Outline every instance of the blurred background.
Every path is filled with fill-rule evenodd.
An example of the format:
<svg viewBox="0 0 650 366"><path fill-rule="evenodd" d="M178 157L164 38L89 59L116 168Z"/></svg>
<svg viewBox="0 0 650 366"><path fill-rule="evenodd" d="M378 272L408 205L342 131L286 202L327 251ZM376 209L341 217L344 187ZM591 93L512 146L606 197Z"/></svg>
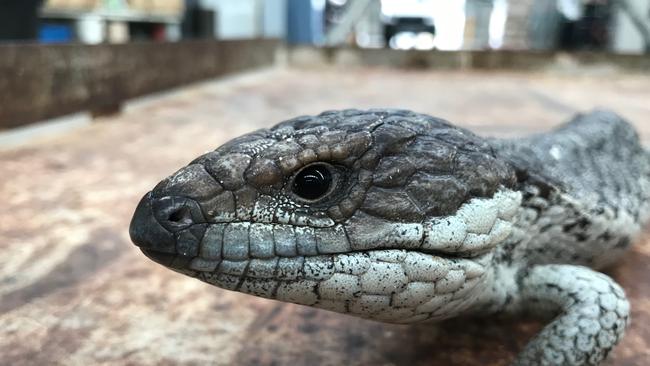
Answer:
<svg viewBox="0 0 650 366"><path fill-rule="evenodd" d="M378 323L221 290L155 265L130 243L127 226L139 199L156 183L196 157L240 135L300 115L345 108L405 108L443 118L483 136L516 137L550 130L580 112L598 108L612 109L634 124L643 143L650 146L650 0L92 0L0 0L0 301L0 365L450 365L506 365L542 325L535 321L488 319L406 327ZM650 355L650 283L646 280L650 266L650 237L644 236L623 263L607 272L622 285L632 302L632 326L605 365L647 365Z"/></svg>
<svg viewBox="0 0 650 366"><path fill-rule="evenodd" d="M650 51L650 3L646 0L238 0L3 0L0 4L0 41L18 40L43 42L120 43L139 40L172 41L201 38L230 39L253 38L281 38L293 44L336 45L347 44L367 48L466 50L470 49L603 50L625 53L642 53Z"/></svg>

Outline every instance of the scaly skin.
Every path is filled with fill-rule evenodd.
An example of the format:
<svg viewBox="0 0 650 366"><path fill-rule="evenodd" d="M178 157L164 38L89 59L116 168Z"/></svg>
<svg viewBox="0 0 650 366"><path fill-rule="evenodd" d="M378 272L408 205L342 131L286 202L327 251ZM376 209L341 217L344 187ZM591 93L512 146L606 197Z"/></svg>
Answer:
<svg viewBox="0 0 650 366"><path fill-rule="evenodd" d="M296 118L233 140L214 151L200 157L160 183L141 200L130 227L131 239L153 260L179 272L223 288L388 322L404 323L437 320L470 313L528 312L555 317L527 346L514 363L518 365L597 365L621 338L629 319L629 306L622 289L610 278L595 271L620 256L639 232L650 211L650 156L641 148L633 128L611 112L599 111L577 117L566 125L550 133L517 140L484 139L439 119L401 110L343 110ZM304 170L317 167L330 173L333 182L315 199L306 200L298 190Z"/></svg>

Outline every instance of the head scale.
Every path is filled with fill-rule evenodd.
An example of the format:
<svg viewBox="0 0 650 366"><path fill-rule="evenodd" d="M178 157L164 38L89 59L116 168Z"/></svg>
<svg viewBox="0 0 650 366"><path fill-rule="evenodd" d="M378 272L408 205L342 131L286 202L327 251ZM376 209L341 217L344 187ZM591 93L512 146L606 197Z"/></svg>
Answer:
<svg viewBox="0 0 650 366"><path fill-rule="evenodd" d="M142 199L131 223L130 236L148 257L170 268L224 288L386 321L407 322L450 316L451 309L440 299L455 300L454 312L470 305L477 297L486 274L493 248L507 237L520 196L512 189L515 179L513 169L496 157L485 141L465 130L457 128L442 120L406 111L390 110L345 110L325 112L317 116L298 117L235 139L197 159L160 183Z"/></svg>

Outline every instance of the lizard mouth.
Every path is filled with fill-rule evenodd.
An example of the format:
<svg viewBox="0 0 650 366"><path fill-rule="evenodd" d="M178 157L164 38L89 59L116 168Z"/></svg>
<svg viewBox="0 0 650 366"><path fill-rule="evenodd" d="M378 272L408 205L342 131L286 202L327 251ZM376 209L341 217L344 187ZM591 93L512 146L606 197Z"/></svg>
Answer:
<svg viewBox="0 0 650 366"><path fill-rule="evenodd" d="M172 253L168 253L160 252L155 250L144 248L140 248L144 255L152 260L166 267L172 267L175 260L181 256Z"/></svg>
<svg viewBox="0 0 650 366"><path fill-rule="evenodd" d="M469 200L452 216L433 218L424 222L394 222L383 220L370 220L360 216L361 224L353 222L325 227L301 226L288 223L249 221L207 223L195 201L182 197L165 197L157 199L148 194L141 201L132 220L130 230L131 238L146 256L158 263L175 270L209 273L238 273L252 263L252 267L267 268L301 260L310 262L316 258L329 258L333 255L362 254L382 250L401 250L439 258L472 260L489 252L509 236L512 229L515 213L521 197L517 192L502 190L490 198Z"/></svg>
<svg viewBox="0 0 650 366"><path fill-rule="evenodd" d="M196 224L170 235L171 243L158 244L151 241L135 243L148 258L170 269L198 274L203 273L224 274L238 276L246 275L255 278L268 278L279 273L308 271L312 268L322 268L331 267L334 256L348 255L363 256L371 256L375 253L391 251L424 255L434 258L453 260L475 260L491 252L493 246L478 247L475 251L439 249L423 246L422 241L401 243L377 242L371 247L356 248L349 245L347 234L342 226L327 231L317 228L299 227L283 224L268 224L241 222L234 223ZM504 235L498 234L491 239L500 239Z"/></svg>
<svg viewBox="0 0 650 366"><path fill-rule="evenodd" d="M199 256L192 257L173 253L165 253L145 248L140 248L145 255L152 260L168 268L195 277L224 275L237 277L243 279L257 279L261 280L275 278L286 280L298 280L318 278L334 271L337 266L339 271L352 273L358 271L359 263L364 263L369 257L381 262L399 262L406 256L415 255L432 261L431 270L435 271L436 263L441 261L462 263L470 261L475 262L484 262L489 257L491 252L485 252L472 255L460 255L420 249L382 248L334 253L315 254L311 255L297 254L291 257L256 258L252 257L241 259L209 259ZM342 259L351 261L347 265L338 263Z"/></svg>
<svg viewBox="0 0 650 366"><path fill-rule="evenodd" d="M299 256L291 258L253 259L238 261L222 260L215 271L193 270L194 262L189 268L171 268L176 272L193 277L223 289L345 313L392 322L405 323L445 317L458 306L467 306L469 294L479 291L492 257L490 253L474 258L444 258L413 250L397 249L378 249L360 252ZM170 256L164 255L164 259L169 260Z"/></svg>

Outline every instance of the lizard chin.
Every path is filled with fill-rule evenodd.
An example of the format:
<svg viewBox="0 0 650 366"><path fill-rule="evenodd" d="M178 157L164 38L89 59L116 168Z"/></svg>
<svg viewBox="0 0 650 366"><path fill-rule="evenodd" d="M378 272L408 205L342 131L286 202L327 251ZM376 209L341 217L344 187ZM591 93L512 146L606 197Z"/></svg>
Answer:
<svg viewBox="0 0 650 366"><path fill-rule="evenodd" d="M215 271L202 271L184 268L171 268L176 271L222 288L267 298L309 306L365 318L394 323L408 323L447 318L465 311L479 302L491 271L487 270L492 259L491 253L471 258L448 258L409 250L389 249L350 253L289 258L255 259L237 262L223 260Z"/></svg>

